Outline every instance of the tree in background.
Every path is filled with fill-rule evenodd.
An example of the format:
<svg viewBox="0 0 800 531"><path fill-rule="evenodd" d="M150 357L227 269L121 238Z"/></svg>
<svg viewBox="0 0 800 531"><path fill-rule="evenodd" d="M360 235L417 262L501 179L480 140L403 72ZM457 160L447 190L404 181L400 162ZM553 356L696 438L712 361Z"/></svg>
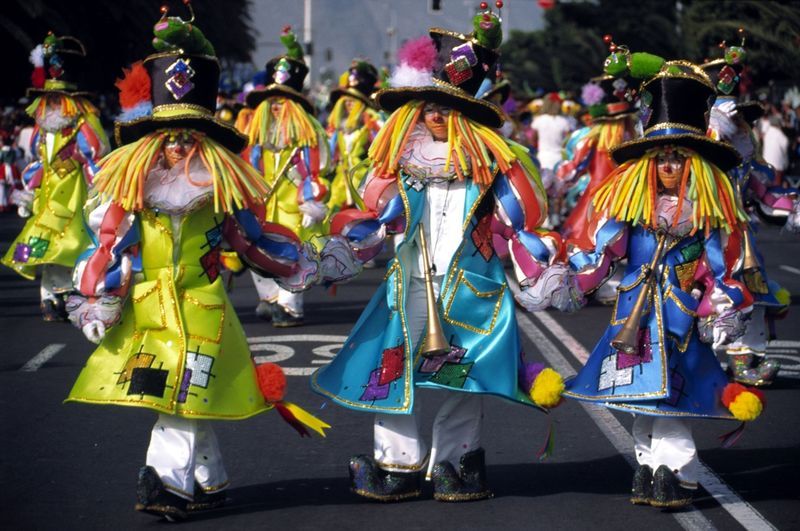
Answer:
<svg viewBox="0 0 800 531"><path fill-rule="evenodd" d="M20 98L29 84L32 67L27 60L31 49L42 42L49 29L60 35L71 35L83 41L89 55L88 87L99 92L114 92L113 85L115 78L120 77L122 67L152 52L152 48L147 44L151 36L154 17L162 3L170 6L170 14L189 19L188 10L177 0L121 0L82 0L78 2L65 2L61 0L3 0L3 14L0 18L0 47L4 52L4 83L0 84L0 98ZM255 40L249 17L249 0L197 0L192 5L207 37L213 43L220 60L249 61Z"/></svg>
<svg viewBox="0 0 800 531"><path fill-rule="evenodd" d="M747 33L748 62L755 85L763 85L774 79L800 79L800 3L760 0L599 0L592 2L559 2L545 12L545 28L534 32L512 31L502 48L504 70L517 89L530 95L537 89L578 91L589 78L599 75L608 50L601 38L610 33L615 42L626 45L633 51L647 51L670 59L685 58L696 61L719 56L718 44L722 39L735 40L738 27L744 27Z"/></svg>

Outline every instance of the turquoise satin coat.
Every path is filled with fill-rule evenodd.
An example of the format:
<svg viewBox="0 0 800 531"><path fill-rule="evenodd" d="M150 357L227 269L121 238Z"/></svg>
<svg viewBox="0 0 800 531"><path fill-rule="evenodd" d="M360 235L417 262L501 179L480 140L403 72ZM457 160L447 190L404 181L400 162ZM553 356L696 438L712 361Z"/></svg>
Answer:
<svg viewBox="0 0 800 531"><path fill-rule="evenodd" d="M503 265L491 246L490 217L501 194L508 197L505 178L500 173L488 193L467 179L462 242L449 265L437 303L440 320L446 338L451 342L451 353L429 361L420 355L421 340L409 336L406 320L407 291L410 281L411 266L417 258L417 233L425 202L425 187L418 190L406 183L405 177L401 172L398 183L406 224L404 241L388 266L385 278L359 319L340 351L331 363L312 374L311 385L315 391L348 408L395 414L410 414L414 405L415 386L495 395L537 408L520 386L519 380L524 361L515 315L514 299L506 283ZM547 260L546 249L536 235L525 231L526 247L537 249L532 255L537 260Z"/></svg>

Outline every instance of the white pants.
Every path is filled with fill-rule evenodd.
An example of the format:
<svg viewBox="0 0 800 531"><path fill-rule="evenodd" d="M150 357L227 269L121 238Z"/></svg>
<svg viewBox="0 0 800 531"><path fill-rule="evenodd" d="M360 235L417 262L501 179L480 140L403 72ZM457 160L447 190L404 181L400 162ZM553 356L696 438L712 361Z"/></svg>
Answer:
<svg viewBox="0 0 800 531"><path fill-rule="evenodd" d="M654 471L661 465L666 465L677 477L682 487L692 489L697 488L697 472L699 465L696 448L691 431L691 427L686 420L674 417L662 417L638 415L634 419L633 430L634 446L637 460L640 465L649 465Z"/></svg>
<svg viewBox="0 0 800 531"><path fill-rule="evenodd" d="M459 392L436 392L435 397L440 403L433 425L432 441L426 476L429 480L434 464L443 461L449 461L458 469L461 456L479 448L483 416L483 403L481 395ZM374 422L374 458L384 470L405 472L423 469L428 455L428 445L420 435L419 416L421 408L418 395L416 395L414 411L408 415L376 414ZM419 337L425 327L427 317L424 279L412 277L407 300L407 317L410 337ZM433 278L434 290L437 297L443 276Z"/></svg>
<svg viewBox="0 0 800 531"><path fill-rule="evenodd" d="M150 444L147 451L146 464L153 467L164 484L166 489L181 497L191 500L193 496L195 480L205 492L218 492L228 487L228 480L215 434L209 421L203 420L188 419L172 415L160 414L152 430Z"/></svg>
<svg viewBox="0 0 800 531"><path fill-rule="evenodd" d="M291 292L282 288L272 279L264 278L251 271L255 286L259 296L259 300L278 304L288 313L294 317L303 317L303 294Z"/></svg>
<svg viewBox="0 0 800 531"><path fill-rule="evenodd" d="M745 331L743 335L728 345L726 351L728 355L743 354L753 354L761 357L765 356L767 347L767 334L765 318L765 307L761 305L755 305L753 308L751 318L745 322Z"/></svg>
<svg viewBox="0 0 800 531"><path fill-rule="evenodd" d="M41 280L40 289L41 301L56 299L56 295L65 293L70 291L73 287L71 273L71 269L63 266L51 264L46 264L41 267Z"/></svg>

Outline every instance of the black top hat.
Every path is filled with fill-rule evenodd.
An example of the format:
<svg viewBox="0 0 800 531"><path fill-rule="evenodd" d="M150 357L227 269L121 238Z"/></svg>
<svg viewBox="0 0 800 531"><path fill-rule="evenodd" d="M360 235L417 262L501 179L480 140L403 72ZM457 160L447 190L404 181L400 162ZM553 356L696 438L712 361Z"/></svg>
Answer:
<svg viewBox="0 0 800 531"><path fill-rule="evenodd" d="M45 77L43 87L31 87L26 91L29 97L47 94L60 94L74 97L92 95L88 92L80 90L84 83L86 64L86 50L82 42L74 37L68 36L57 37L50 32L45 39L42 49L43 68Z"/></svg>
<svg viewBox="0 0 800 531"><path fill-rule="evenodd" d="M231 126L215 118L216 103L220 72L220 66L216 57L175 52L152 54L144 60L144 66L147 70L151 81L151 98L153 109L152 115L140 118L129 122L115 122L115 136L118 143L123 144L130 143L153 131L170 128L184 128L193 129L203 132L232 151L239 152L246 146L247 139Z"/></svg>
<svg viewBox="0 0 800 531"><path fill-rule="evenodd" d="M421 87L403 87L383 89L377 93L376 100L381 107L390 112L413 100L423 100L450 107L459 111L469 118L493 128L500 127L504 120L500 111L495 105L475 97L488 75L494 75L494 65L498 58L498 52L482 45L473 37L433 27L429 32L437 51L437 61L432 73L433 85Z"/></svg>
<svg viewBox="0 0 800 531"><path fill-rule="evenodd" d="M358 61L354 60L348 71L348 76L347 85L332 89L329 98L329 105L332 107L341 96L349 96L358 99L371 107L375 107L375 103L370 96L376 91L376 83L378 79L378 71L373 65L365 61Z"/></svg>
<svg viewBox="0 0 800 531"><path fill-rule="evenodd" d="M263 101L271 97L286 97L301 104L307 112L314 114L314 106L302 92L303 83L309 71L308 67L303 61L292 58L287 55L283 55L270 59L266 64L266 78L272 82L263 88L253 90L246 95L245 102L248 107L255 108Z"/></svg>
<svg viewBox="0 0 800 531"><path fill-rule="evenodd" d="M708 76L696 65L682 61L672 61L666 63L660 73L642 85L642 103L650 111L642 138L623 143L611 150L612 157L619 164L629 160L639 158L652 148L669 145L682 146L693 150L725 172L740 163L740 155L730 144L714 140L706 136L710 108L716 96L715 90Z"/></svg>

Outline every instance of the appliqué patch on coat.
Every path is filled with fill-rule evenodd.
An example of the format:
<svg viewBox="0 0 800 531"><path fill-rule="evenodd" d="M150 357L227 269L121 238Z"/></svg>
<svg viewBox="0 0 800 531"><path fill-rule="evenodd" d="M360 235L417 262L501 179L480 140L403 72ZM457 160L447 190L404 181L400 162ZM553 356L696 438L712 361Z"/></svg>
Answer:
<svg viewBox="0 0 800 531"><path fill-rule="evenodd" d="M192 371L192 376L190 381L191 385L206 388L208 387L210 379L216 376L211 372L214 362L214 357L200 353L199 351L191 351L187 352L186 367Z"/></svg>
<svg viewBox="0 0 800 531"><path fill-rule="evenodd" d="M680 252L683 258L686 262L698 259L702 253L703 247L700 241L695 241L681 248Z"/></svg>
<svg viewBox="0 0 800 531"><path fill-rule="evenodd" d="M45 254L49 246L49 240L40 237L32 236L28 240L28 245L30 248L30 258L42 258Z"/></svg>
<svg viewBox="0 0 800 531"><path fill-rule="evenodd" d="M198 276L206 275L211 283L212 283L216 280L220 273L221 263L221 258L220 251L218 248L214 248L201 256L199 260L204 272Z"/></svg>
<svg viewBox="0 0 800 531"><path fill-rule="evenodd" d="M123 369L119 374L117 382L118 385L123 385L132 379L133 370L137 368L150 368L155 359L155 355L147 353L143 353L141 351L128 358Z"/></svg>
<svg viewBox="0 0 800 531"><path fill-rule="evenodd" d="M132 370L129 388L127 394L130 395L146 395L159 397L163 397L166 386L166 382L168 375L168 370L149 368L137 368Z"/></svg>
<svg viewBox="0 0 800 531"><path fill-rule="evenodd" d="M473 229L471 235L472 240L478 251L487 263L491 259L494 254L494 251L492 243L492 234L490 229L491 219L491 214L487 214L480 219Z"/></svg>
<svg viewBox="0 0 800 531"><path fill-rule="evenodd" d="M651 362L653 358L652 353L650 330L647 328L640 329L637 336L638 340L638 353L631 354L627 354L623 352L617 352L617 370L622 370Z"/></svg>
<svg viewBox="0 0 800 531"><path fill-rule="evenodd" d="M362 401L369 401L382 400L388 397L390 384L380 385L379 383L381 371L381 367L370 372L368 383L360 399Z"/></svg>
<svg viewBox="0 0 800 531"><path fill-rule="evenodd" d="M450 351L441 355L429 358L425 358L419 369L419 373L432 374L438 372L445 363L459 364L467 352L467 349L451 343L450 346Z"/></svg>
<svg viewBox="0 0 800 531"><path fill-rule="evenodd" d="M475 362L470 362L465 364L445 362L439 370L429 381L433 383L454 388L463 388Z"/></svg>
<svg viewBox="0 0 800 531"><path fill-rule="evenodd" d="M618 354L615 353L603 359L601 366L601 370L598 382L598 390L601 391L611 389L613 395L617 387L630 385L633 381L633 368L629 367L622 369L617 369L618 363L617 358Z"/></svg>
<svg viewBox="0 0 800 531"><path fill-rule="evenodd" d="M663 403L676 408L678 403L682 397L687 396L684 390L686 383L685 378L678 372L677 368L673 368L670 372L670 392L668 397L658 403Z"/></svg>
<svg viewBox="0 0 800 531"><path fill-rule="evenodd" d="M31 247L24 243L18 243L15 248L13 256L13 260L18 263L27 263L31 256Z"/></svg>
<svg viewBox="0 0 800 531"><path fill-rule="evenodd" d="M694 282L694 278L699 262L697 259L689 262L675 265L675 272L682 291L690 292Z"/></svg>
<svg viewBox="0 0 800 531"><path fill-rule="evenodd" d="M400 378L403 373L404 348L402 344L394 347L383 350L379 376L378 385L383 386L388 384Z"/></svg>

